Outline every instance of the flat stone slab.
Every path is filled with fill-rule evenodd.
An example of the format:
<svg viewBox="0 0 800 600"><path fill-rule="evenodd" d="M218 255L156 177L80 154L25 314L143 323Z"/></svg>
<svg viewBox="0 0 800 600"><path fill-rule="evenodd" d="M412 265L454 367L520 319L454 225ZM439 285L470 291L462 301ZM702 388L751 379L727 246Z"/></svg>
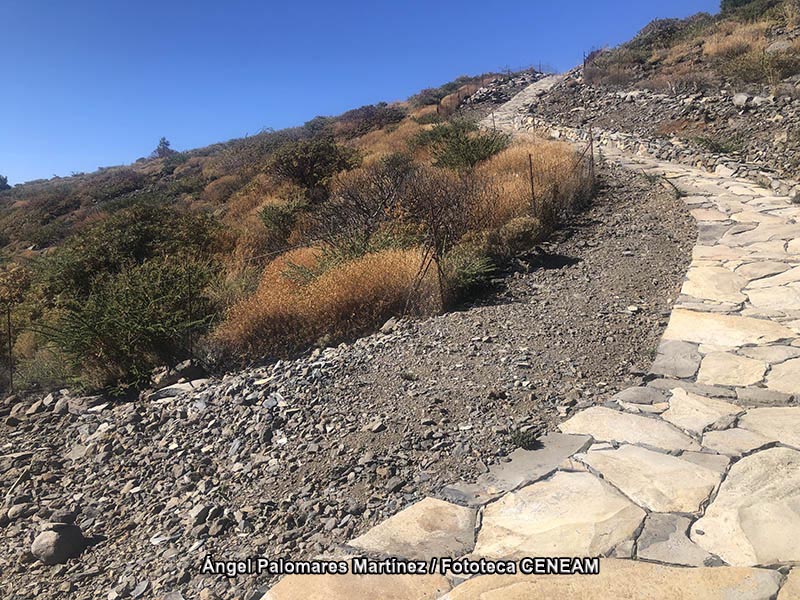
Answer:
<svg viewBox="0 0 800 600"><path fill-rule="evenodd" d="M698 208L690 211L693 217L698 221L725 221L730 220L730 216L718 210L709 208Z"/></svg>
<svg viewBox="0 0 800 600"><path fill-rule="evenodd" d="M669 401L670 408L662 414L662 418L680 428L699 434L707 427L723 417L740 413L743 409L736 405L714 398L709 398L685 391L684 389L677 388L672 391L672 396Z"/></svg>
<svg viewBox="0 0 800 600"><path fill-rule="evenodd" d="M655 512L677 512L690 513L698 511L701 505L709 496L721 479L719 472L671 455L645 449L637 446L623 445L619 449L591 451L576 457L590 466L637 504Z"/></svg>
<svg viewBox="0 0 800 600"><path fill-rule="evenodd" d="M491 466L489 472L480 476L474 484L460 482L444 488L442 492L448 499L474 506L485 504L504 493L534 482L550 474L567 458L587 448L591 441L588 435L573 435L550 433L538 440L540 447L533 450L517 449L509 455L509 461L497 463Z"/></svg>
<svg viewBox="0 0 800 600"><path fill-rule="evenodd" d="M635 404L619 401L618 405L626 411L634 413L639 413L655 415L661 414L669 408L669 404L665 402L650 405L648 404Z"/></svg>
<svg viewBox="0 0 800 600"><path fill-rule="evenodd" d="M704 447L724 455L734 457L742 455L755 449L771 443L771 440L755 432L736 427L731 429L719 431L710 431L704 434L702 442Z"/></svg>
<svg viewBox="0 0 800 600"><path fill-rule="evenodd" d="M451 589L449 581L442 575L347 575L290 575L283 578L264 595L260 600L348 600L374 598L389 600L436 600Z"/></svg>
<svg viewBox="0 0 800 600"><path fill-rule="evenodd" d="M750 283L746 288L750 289L769 288L793 283L800 282L800 266L796 266L788 270L776 275L759 279Z"/></svg>
<svg viewBox="0 0 800 600"><path fill-rule="evenodd" d="M537 600L554 599L577 600L632 600L636 599L659 600L769 600L777 594L782 577L778 571L763 569L720 567L683 568L626 560L603 559L598 575L500 575L475 577L454 588L441 600Z"/></svg>
<svg viewBox="0 0 800 600"><path fill-rule="evenodd" d="M776 311L787 312L800 310L800 289L792 287L787 286L783 287L773 287L748 290L747 295L750 302L756 308L766 311Z"/></svg>
<svg viewBox="0 0 800 600"><path fill-rule="evenodd" d="M667 401L667 396L661 392L652 388L644 387L631 387L619 392L612 397L612 400L631 404L644 405L650 405L663 403Z"/></svg>
<svg viewBox="0 0 800 600"><path fill-rule="evenodd" d="M764 407L750 410L739 419L739 427L755 432L770 440L778 441L788 445L800 448L800 407Z"/></svg>
<svg viewBox="0 0 800 600"><path fill-rule="evenodd" d="M740 316L691 311L679 308L674 308L663 338L730 347L738 347L748 345L764 345L787 339L793 339L798 336L790 329L772 321Z"/></svg>
<svg viewBox="0 0 800 600"><path fill-rule="evenodd" d="M785 406L791 403L792 395L763 388L737 388L736 393L739 403L745 406L755 407L759 406Z"/></svg>
<svg viewBox="0 0 800 600"><path fill-rule="evenodd" d="M740 303L746 299L741 290L747 285L748 280L730 270L723 267L694 267L689 269L686 280L682 288L682 293L700 299L712 300L722 302Z"/></svg>
<svg viewBox="0 0 800 600"><path fill-rule="evenodd" d="M782 273L791 268L786 263L775 261L759 261L742 265L734 269L736 273L749 280L754 280Z"/></svg>
<svg viewBox="0 0 800 600"><path fill-rule="evenodd" d="M800 357L800 348L782 345L776 345L772 346L766 346L750 348L742 348L741 353L746 356L757 360L761 360L771 364L779 364L793 358ZM800 361L795 365L796 369L800 371Z"/></svg>
<svg viewBox="0 0 800 600"><path fill-rule="evenodd" d="M724 352L713 352L708 354L703 358L697 378L697 382L701 384L714 385L737 386L745 387L756 384L762 380L767 369L765 362Z"/></svg>
<svg viewBox="0 0 800 600"><path fill-rule="evenodd" d="M689 378L695 375L700 365L701 357L695 344L677 340L664 340L659 346L656 358L650 370L651 373L678 378Z"/></svg>
<svg viewBox="0 0 800 600"><path fill-rule="evenodd" d="M597 441L613 441L632 444L642 444L667 450L699 450L699 445L688 436L662 420L618 411L603 407L591 407L577 414L559 426L562 431L566 433L591 435Z"/></svg>
<svg viewBox="0 0 800 600"><path fill-rule="evenodd" d="M632 537L644 518L646 513L608 484L589 473L573 473L557 472L551 479L535 483L516 492L507 494L497 501L486 506L474 554L478 556L495 559L528 556L596 556L605 554L621 542Z"/></svg>
<svg viewBox="0 0 800 600"><path fill-rule="evenodd" d="M757 452L740 460L732 466L716 497L706 510L704 516L691 527L691 539L710 553L717 555L731 565L770 565L785 562L800 561L800 504L800 451L777 447Z"/></svg>
<svg viewBox="0 0 800 600"><path fill-rule="evenodd" d="M795 567L788 575L783 585L777 598L777 600L795 600L800 598L800 568Z"/></svg>
<svg viewBox="0 0 800 600"><path fill-rule="evenodd" d="M800 395L800 358L796 358L774 366L771 370L767 378L766 383L768 389L785 393L790 394Z"/></svg>
<svg viewBox="0 0 800 600"><path fill-rule="evenodd" d="M689 381L668 379L655 379L647 383L648 387L652 387L670 392L676 388L684 390L688 392L708 397L728 399L735 399L737 396L736 392L728 388L694 383Z"/></svg>
<svg viewBox="0 0 800 600"><path fill-rule="evenodd" d="M717 454L712 454L708 452L700 452L690 451L688 452L684 452L679 456L684 460L697 464L720 473L725 473L730 462L730 458L726 456Z"/></svg>
<svg viewBox="0 0 800 600"><path fill-rule="evenodd" d="M692 542L688 537L688 532L691 522L689 518L679 515L664 513L651 513L646 520L642 531L637 540L637 557L664 563L696 567L707 566L720 566L723 562L707 552Z"/></svg>
<svg viewBox="0 0 800 600"><path fill-rule="evenodd" d="M372 528L362 535L350 541L348 545L362 551L404 558L411 560L427 560L435 556L446 556L455 557L463 555L471 551L474 545L474 536L476 513L474 509L463 507L434 498L428 497L414 504Z"/></svg>

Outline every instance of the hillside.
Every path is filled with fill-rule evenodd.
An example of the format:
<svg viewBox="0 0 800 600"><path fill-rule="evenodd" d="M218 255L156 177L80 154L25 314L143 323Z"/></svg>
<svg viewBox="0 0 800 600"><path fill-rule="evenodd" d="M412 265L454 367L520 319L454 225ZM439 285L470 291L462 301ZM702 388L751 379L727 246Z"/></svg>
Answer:
<svg viewBox="0 0 800 600"><path fill-rule="evenodd" d="M10 338L0 320L0 490L6 499L0 509L0 596L12 599L295 600L299 598L433 600L584 598L793 600L800 592L800 316L800 0L723 0L720 14L654 21L625 45L595 51L567 73L522 72L463 77L398 103L366 106L294 127L176 154L163 141L152 157L97 172L25 184L0 192L0 316L11 320ZM394 563L450 558L518 562L521 557L598 557L600 574L311 575L205 569L213 561L350 559L359 555ZM11 344L11 369L3 375L2 351Z"/></svg>
<svg viewBox="0 0 800 600"><path fill-rule="evenodd" d="M585 65L574 70L537 109L535 118L582 129L591 123L595 128L635 135L647 141L654 153L663 159L688 161L713 169L717 166L769 184L776 178L800 179L800 9L796 2L760 1L745 3L722 3L726 5L745 4L712 16L703 13L684 20L668 19L651 23L632 40L615 49L595 51L588 56Z"/></svg>
<svg viewBox="0 0 800 600"><path fill-rule="evenodd" d="M464 77L436 89L425 90L405 103L365 106L334 117L319 117L299 127L179 153L164 144L148 159L83 175L28 183L0 193L0 224L4 233L0 279L11 315L16 388L52 388L70 384L92 389L134 390L150 382L152 369L192 359L206 370L269 358L285 357L319 343L329 344L375 330L390 316L434 313L467 297L512 255L548 234L558 214L588 194L584 172L555 167L581 162L567 146L536 141L513 142L501 133L479 132L473 121L451 118L459 102L490 81L507 94L541 75L532 73ZM549 153L553 162L534 174L542 194L538 213L528 211L530 182L525 183L527 148Z"/></svg>

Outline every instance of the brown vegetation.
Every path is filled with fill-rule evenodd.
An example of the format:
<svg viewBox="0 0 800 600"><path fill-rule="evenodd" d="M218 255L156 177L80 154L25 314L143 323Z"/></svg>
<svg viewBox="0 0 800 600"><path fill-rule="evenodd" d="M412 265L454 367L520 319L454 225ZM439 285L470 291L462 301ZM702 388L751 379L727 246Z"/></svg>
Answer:
<svg viewBox="0 0 800 600"><path fill-rule="evenodd" d="M229 356L283 356L322 339L327 342L349 338L374 328L393 314L427 314L459 299L461 293L475 286L509 255L529 250L546 236L560 217L588 195L587 161L566 144L528 138L515 144L468 172L452 171L399 155L377 157L335 179L328 205L318 213L312 235L316 245L286 252L267 265L255 294L233 305L213 339ZM530 187L529 156L534 156L534 197Z"/></svg>
<svg viewBox="0 0 800 600"><path fill-rule="evenodd" d="M734 2L715 17L702 13L684 20L666 19L653 22L631 41L617 48L597 54L589 61L585 73L587 80L595 84L614 86L627 86L634 83L639 87L676 93L721 85L725 81L741 84L764 84L776 86L787 77L800 73L800 42L784 35L786 31L795 28L800 18L800 4L795 0L752 0ZM770 48L777 39L786 44Z"/></svg>
<svg viewBox="0 0 800 600"><path fill-rule="evenodd" d="M403 104L362 106L337 118L317 117L301 128L269 132L185 153L175 153L89 174L20 186L0 193L0 219L7 262L32 258L33 286L13 307L16 336L17 381L27 385L57 385L69 379L90 386L141 384L158 361L181 359L195 352L190 340L205 336L210 353L245 361L290 354L318 342L334 342L369 332L393 314L429 314L464 299L512 255L528 251L546 236L559 217L589 192L585 162L568 145L529 139L509 147L506 137L478 131L469 123L443 120L451 100L475 90L485 79L464 78ZM144 307L170 306L124 324L135 338L122 335L118 315L146 314ZM528 155L534 155L534 202L530 187ZM91 349L105 348L100 363ZM199 268L203 278L188 275Z"/></svg>

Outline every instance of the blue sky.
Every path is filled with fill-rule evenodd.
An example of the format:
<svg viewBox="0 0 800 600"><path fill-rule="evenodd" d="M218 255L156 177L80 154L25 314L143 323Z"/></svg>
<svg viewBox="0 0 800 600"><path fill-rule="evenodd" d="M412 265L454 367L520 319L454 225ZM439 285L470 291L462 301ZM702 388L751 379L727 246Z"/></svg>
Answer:
<svg viewBox="0 0 800 600"><path fill-rule="evenodd" d="M266 127L280 128L300 124L319 114L336 114L364 104L402 99L425 87L435 86L461 75L544 63L562 71L578 63L585 49L624 42L653 18L688 15L700 11L716 12L719 0L672 0L636 2L629 0L491 2L467 0L384 2L321 1L247 2L236 0L208 2L89 0L0 0L0 171L13 183L130 162L149 153L164 135L176 149L188 149L257 132Z"/></svg>

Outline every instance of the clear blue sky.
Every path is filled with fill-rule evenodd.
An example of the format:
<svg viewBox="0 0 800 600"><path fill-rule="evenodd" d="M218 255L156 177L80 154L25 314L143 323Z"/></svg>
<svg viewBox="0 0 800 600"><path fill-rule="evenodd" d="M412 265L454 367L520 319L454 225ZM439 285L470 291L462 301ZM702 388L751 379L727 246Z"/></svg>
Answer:
<svg viewBox="0 0 800 600"><path fill-rule="evenodd" d="M0 171L13 183L130 162L150 152L164 135L176 149L188 149L256 132L265 127L279 128L300 124L319 114L335 114L367 103L403 99L422 88L437 85L461 75L544 63L562 71L575 65L588 48L624 42L654 17L684 16L700 11L716 12L719 0L665 0L658 2L629 0L489 2L438 0L401 2L329 0L265 2L226 1L0 0Z"/></svg>

